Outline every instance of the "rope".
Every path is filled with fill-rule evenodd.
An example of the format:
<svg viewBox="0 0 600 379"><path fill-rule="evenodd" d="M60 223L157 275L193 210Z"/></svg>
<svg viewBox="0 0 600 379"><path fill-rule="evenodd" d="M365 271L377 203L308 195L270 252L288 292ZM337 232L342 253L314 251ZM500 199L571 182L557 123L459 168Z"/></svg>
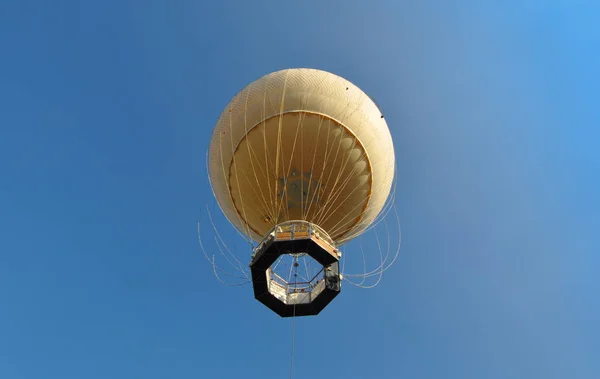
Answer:
<svg viewBox="0 0 600 379"><path fill-rule="evenodd" d="M295 344L295 313L296 305L294 304L293 311L292 324L292 328L291 349L291 353L290 374L290 379L294 378L293 377L294 358L295 348L294 350Z"/></svg>
<svg viewBox="0 0 600 379"><path fill-rule="evenodd" d="M296 306L295 302L293 306L292 327L291 350L290 374L290 379L294 378L293 377L293 371L295 351L295 330ZM298 256L295 257L295 263L294 261L293 267L295 267L295 273L294 288L296 287L297 283L297 278Z"/></svg>

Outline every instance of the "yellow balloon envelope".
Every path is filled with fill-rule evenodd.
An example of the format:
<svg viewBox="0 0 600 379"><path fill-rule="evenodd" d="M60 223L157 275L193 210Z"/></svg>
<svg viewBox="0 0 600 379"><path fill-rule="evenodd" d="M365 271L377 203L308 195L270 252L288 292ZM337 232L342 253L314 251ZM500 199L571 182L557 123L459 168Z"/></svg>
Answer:
<svg viewBox="0 0 600 379"><path fill-rule="evenodd" d="M209 149L209 175L214 194L225 215L234 226L255 241L261 241L275 225L292 220L303 220L318 225L339 245L359 235L373 222L384 206L391 189L394 173L394 147L386 122L374 101L352 83L332 73L313 69L288 69L269 74L253 82L238 93L224 109L215 127Z"/></svg>

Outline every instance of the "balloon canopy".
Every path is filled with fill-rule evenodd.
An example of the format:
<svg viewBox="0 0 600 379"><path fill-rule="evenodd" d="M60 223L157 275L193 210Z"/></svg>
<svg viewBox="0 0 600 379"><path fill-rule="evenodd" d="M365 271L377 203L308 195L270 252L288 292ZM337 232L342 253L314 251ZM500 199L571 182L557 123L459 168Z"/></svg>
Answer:
<svg viewBox="0 0 600 379"><path fill-rule="evenodd" d="M260 241L275 225L291 220L303 220L318 225L339 245L357 236L368 228L383 208L390 192L394 174L394 150L390 132L380 110L370 97L350 82L332 73L313 69L289 69L268 74L253 82L238 93L224 109L215 127L209 149L209 176L215 197L228 220L242 232L255 241Z"/></svg>

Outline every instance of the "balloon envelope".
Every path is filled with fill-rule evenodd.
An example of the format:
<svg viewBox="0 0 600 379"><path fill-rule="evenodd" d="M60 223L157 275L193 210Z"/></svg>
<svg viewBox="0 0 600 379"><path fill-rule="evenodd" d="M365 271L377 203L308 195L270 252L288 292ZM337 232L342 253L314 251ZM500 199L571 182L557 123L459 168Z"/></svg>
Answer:
<svg viewBox="0 0 600 379"><path fill-rule="evenodd" d="M316 224L326 231L336 243L341 244L357 236L370 225L381 211L389 195L394 175L394 149L388 127L376 104L362 91L350 82L334 74L314 69L289 69L268 74L247 86L235 96L223 111L215 127L209 149L209 175L214 194L223 212L232 224L255 241L260 241L275 224L290 220L305 220Z"/></svg>

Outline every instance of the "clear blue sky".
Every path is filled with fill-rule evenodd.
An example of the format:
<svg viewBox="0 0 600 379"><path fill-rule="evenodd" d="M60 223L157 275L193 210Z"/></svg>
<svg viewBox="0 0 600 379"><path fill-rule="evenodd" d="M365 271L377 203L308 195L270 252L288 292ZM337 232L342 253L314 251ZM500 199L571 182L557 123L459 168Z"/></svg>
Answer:
<svg viewBox="0 0 600 379"><path fill-rule="evenodd" d="M367 291L345 286L341 295L318 317L297 320L295 378L528 379L591 379L600 378L600 78L600 11L594 1L202 1L4 1L0 10L0 379L285 378L289 373L291 320L282 320L254 300L250 287L228 288L217 284L196 243L196 224L204 204L213 200L205 172L205 153L215 120L229 99L247 83L271 71L291 67L314 67L341 74L372 95L383 109L395 140L398 169L398 209L402 219L404 242L400 258L377 289ZM233 242L236 236L229 228L224 235Z"/></svg>

